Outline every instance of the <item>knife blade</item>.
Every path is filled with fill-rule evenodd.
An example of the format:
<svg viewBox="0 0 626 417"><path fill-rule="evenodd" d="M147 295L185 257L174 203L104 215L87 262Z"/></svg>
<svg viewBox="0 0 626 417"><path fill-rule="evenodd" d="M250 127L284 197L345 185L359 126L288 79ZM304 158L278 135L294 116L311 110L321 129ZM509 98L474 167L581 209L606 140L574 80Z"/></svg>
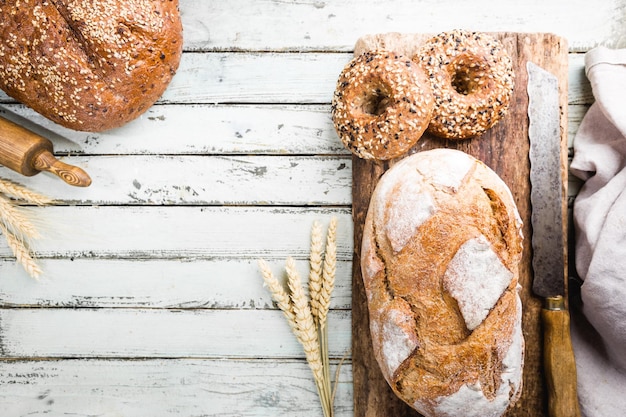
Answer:
<svg viewBox="0 0 626 417"><path fill-rule="evenodd" d="M576 365L569 331L570 318L565 303L565 238L563 230L563 179L561 173L561 143L559 94L557 77L532 62L527 62L528 80L527 90L529 102L528 107L530 148L529 153L530 163L532 246L533 292L544 299L544 305L541 313L544 331L544 370L548 392L548 412L550 417L580 417L576 385Z"/></svg>

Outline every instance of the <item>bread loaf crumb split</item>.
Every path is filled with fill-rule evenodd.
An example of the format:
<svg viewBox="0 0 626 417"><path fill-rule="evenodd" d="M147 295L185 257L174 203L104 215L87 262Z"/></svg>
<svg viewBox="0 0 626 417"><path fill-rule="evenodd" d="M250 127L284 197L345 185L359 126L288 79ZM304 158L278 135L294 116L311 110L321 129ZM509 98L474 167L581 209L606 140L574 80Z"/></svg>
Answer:
<svg viewBox="0 0 626 417"><path fill-rule="evenodd" d="M395 394L427 417L500 416L520 397L522 384L523 344L518 278L522 249L521 220L509 189L495 173L480 161L460 151L444 149L416 153L399 162L383 175L372 196L365 224L362 246L361 268L368 301L373 349L382 372Z"/></svg>

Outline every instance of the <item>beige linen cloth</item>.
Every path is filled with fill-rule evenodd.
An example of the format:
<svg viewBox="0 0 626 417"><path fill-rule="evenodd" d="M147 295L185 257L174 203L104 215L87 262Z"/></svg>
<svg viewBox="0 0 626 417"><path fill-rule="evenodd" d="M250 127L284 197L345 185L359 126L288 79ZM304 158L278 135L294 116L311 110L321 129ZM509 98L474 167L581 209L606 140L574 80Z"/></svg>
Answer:
<svg viewBox="0 0 626 417"><path fill-rule="evenodd" d="M626 416L626 49L610 49L599 47L588 52L585 57L585 70L592 87L595 101L586 114L574 139L574 155L570 171L585 182L574 203L575 249L576 272L583 282L579 293L572 287L572 337L577 365L579 398L583 415L587 417L607 417Z"/></svg>

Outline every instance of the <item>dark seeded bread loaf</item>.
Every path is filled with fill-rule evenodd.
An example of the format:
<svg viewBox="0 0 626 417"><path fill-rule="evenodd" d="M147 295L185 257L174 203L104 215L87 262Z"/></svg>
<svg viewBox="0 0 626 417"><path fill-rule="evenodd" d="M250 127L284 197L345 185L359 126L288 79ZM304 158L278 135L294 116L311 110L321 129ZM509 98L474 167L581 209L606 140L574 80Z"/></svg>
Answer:
<svg viewBox="0 0 626 417"><path fill-rule="evenodd" d="M396 395L425 416L450 417L494 417L502 415L521 393L523 356L523 338L521 330L521 303L518 293L518 270L522 249L521 221L509 189L499 177L483 163L460 151L439 149L417 153L399 162L383 175L372 196L363 234L361 266L368 302L373 349L383 374Z"/></svg>
<svg viewBox="0 0 626 417"><path fill-rule="evenodd" d="M178 67L182 50L182 30L177 0L17 0L13 1L0 1L0 88L12 97L57 123L76 130L100 131L120 126L142 114L162 95Z"/></svg>

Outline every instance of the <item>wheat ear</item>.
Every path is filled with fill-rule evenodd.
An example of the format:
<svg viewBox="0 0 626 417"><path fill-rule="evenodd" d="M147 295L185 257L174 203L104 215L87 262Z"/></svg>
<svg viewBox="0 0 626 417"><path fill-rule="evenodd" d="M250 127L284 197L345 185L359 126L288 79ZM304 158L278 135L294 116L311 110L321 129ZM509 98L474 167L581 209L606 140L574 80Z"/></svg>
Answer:
<svg viewBox="0 0 626 417"><path fill-rule="evenodd" d="M297 329L295 318L295 314L291 305L290 299L284 288L275 277L268 265L263 259L259 259L258 264L260 269L265 283L278 307L283 313L292 331L295 332Z"/></svg>
<svg viewBox="0 0 626 417"><path fill-rule="evenodd" d="M0 179L0 193L3 193L25 201L29 203L42 206L43 205L51 204L53 200L43 195L36 192L32 191L21 185L9 180L4 179Z"/></svg>
<svg viewBox="0 0 626 417"><path fill-rule="evenodd" d="M6 228L4 223L0 222L0 230L5 237L9 246L17 260L23 267L28 274L33 278L38 279L43 271L31 255L29 250L25 244L24 241L18 238Z"/></svg>
<svg viewBox="0 0 626 417"><path fill-rule="evenodd" d="M318 221L314 221L312 228L311 235L310 262L309 285L309 292L311 307L313 318L316 324L319 322L320 302L320 297L322 281L322 258L323 248L322 229L321 225Z"/></svg>
<svg viewBox="0 0 626 417"><path fill-rule="evenodd" d="M337 250L336 241L337 220L334 216L330 222L327 235L322 276L322 284L320 296L320 327L324 327L326 325L327 315L330 308L331 296L334 289L335 282Z"/></svg>
<svg viewBox="0 0 626 417"><path fill-rule="evenodd" d="M10 232L20 239L35 238L39 237L39 234L32 222L22 213L18 209L11 201L2 195L0 195L0 220L6 228Z"/></svg>
<svg viewBox="0 0 626 417"><path fill-rule="evenodd" d="M297 336L304 348L307 359L316 379L321 378L321 360L317 335L308 301L303 288L302 283L293 258L289 257L286 262L286 270L288 278L288 283L291 294L292 304L298 331Z"/></svg>

